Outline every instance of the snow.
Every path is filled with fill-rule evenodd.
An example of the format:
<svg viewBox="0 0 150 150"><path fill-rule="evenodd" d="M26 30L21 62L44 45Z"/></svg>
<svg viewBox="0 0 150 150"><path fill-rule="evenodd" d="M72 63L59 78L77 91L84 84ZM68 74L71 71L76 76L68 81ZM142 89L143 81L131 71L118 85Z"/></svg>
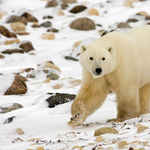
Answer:
<svg viewBox="0 0 150 150"><path fill-rule="evenodd" d="M140 123L140 124L150 127L150 114L143 115L138 118L134 118L121 123L105 123L109 119L115 118L117 114L116 105L115 101L116 97L114 93L110 93L107 97L105 102L100 109L99 109L84 122L84 125L74 128L69 127L67 123L70 119L71 115L70 111L72 102L65 103L49 109L46 100L50 95L46 93L64 93L77 94L80 86L71 87L69 81L71 80L70 77L76 79L82 79L82 69L80 63L64 59L64 56L71 56L76 57L80 50L80 46L75 48L73 44L78 41L82 41L82 44L87 44L100 37L98 31L104 29L108 31L115 29L118 22L125 22L130 18L134 17L135 14L140 11L145 11L150 14L150 0L133 3L133 8L123 6L125 1L123 0L110 1L110 3L105 0L98 1L96 0L78 0L78 4L84 4L89 8L93 7L98 10L99 16L88 16L88 10L74 15L69 13L70 9L77 5L77 4L69 4L69 7L63 11L65 15L63 16L58 16L58 11L61 9L59 5L55 8L45 8L47 1L37 0L1 0L0 11L4 11L8 13L0 19L0 24L11 30L10 25L6 23L6 21L10 15L17 15L21 14L25 11L29 12L39 20L39 24L48 21L52 22L52 27L59 29L59 33L55 33L56 39L54 40L45 40L41 39L42 34L47 32L47 28L42 27L40 28L33 28L30 26L34 23L28 23L25 30L31 34L22 36L17 35L20 41L31 41L35 49L35 50L28 53L20 54L5 55L5 59L0 59L0 73L4 74L0 76L0 107L8 106L13 103L20 103L24 108L16 110L3 114L0 113L0 150L19 150L32 149L36 150L40 146L49 150L68 149L70 150L77 145L82 147L86 150L90 150L97 146L98 150L98 145L108 150L112 147L114 150L118 150L118 142L112 144L112 141L122 141L124 140L128 142L126 149L133 147L134 149L145 148L145 150L149 150L150 142L149 134L150 132L150 128L141 133L137 133L137 127L134 126ZM27 93L23 95L15 95L3 96L4 92L10 87L14 79L14 73L20 73L21 75L26 77L27 73L22 71L26 68L33 68L37 71L33 71L37 77L26 82L28 89ZM48 61L53 61L61 70L60 79L46 83L42 83L46 79L45 75L37 65ZM91 31L79 31L70 29L69 24L74 20L81 17L87 17L95 21L95 24L101 24L102 27L96 25L96 29ZM102 135L106 142L95 142L94 131L102 127L114 127L119 131L119 135L108 134ZM4 41L10 39L0 35L0 53L4 50L19 47L16 43L9 45L3 45ZM136 16L139 22L129 24L133 27L143 25L149 21L145 21L144 17ZM20 128L26 133L22 135L16 133L17 128ZM59 89L54 89L53 86L59 83L64 85ZM8 118L15 116L12 122L5 124L4 123ZM43 19L43 17L48 15L52 15L54 19ZM35 55L28 55L31 53L35 53ZM93 145L89 145L89 143L93 143ZM138 142L132 143L135 141L140 141Z"/></svg>

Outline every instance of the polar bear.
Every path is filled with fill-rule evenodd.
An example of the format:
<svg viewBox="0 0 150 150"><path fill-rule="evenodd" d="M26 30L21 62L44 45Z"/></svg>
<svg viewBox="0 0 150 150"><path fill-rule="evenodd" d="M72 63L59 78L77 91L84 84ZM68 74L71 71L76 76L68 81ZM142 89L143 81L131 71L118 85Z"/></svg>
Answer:
<svg viewBox="0 0 150 150"><path fill-rule="evenodd" d="M109 93L109 89L116 93L117 100L117 118L111 121L123 121L127 119L133 118L149 112L150 98L150 25L143 26L137 27L122 33L118 32L113 32L106 35L94 41L87 46L82 44L81 49L80 62L82 66L82 79L81 86L75 99L71 107L71 112L72 116L68 124L73 127L80 125L84 122L89 115L90 115L101 106L106 98L107 94Z"/></svg>

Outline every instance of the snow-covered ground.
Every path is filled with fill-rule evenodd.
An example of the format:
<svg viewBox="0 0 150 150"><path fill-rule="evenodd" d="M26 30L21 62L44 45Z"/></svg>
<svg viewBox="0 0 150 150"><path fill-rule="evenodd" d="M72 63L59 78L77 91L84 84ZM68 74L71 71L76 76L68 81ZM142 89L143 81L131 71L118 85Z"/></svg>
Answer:
<svg viewBox="0 0 150 150"><path fill-rule="evenodd" d="M28 23L25 30L31 34L22 36L17 35L20 41L30 40L36 50L32 51L36 55L29 55L28 53L20 54L5 54L5 58L0 60L0 73L4 75L0 75L0 107L4 107L9 106L13 103L20 103L24 108L5 113L6 114L0 113L0 150L20 150L31 149L35 150L40 147L42 147L46 150L75 149L93 150L98 149L115 150L119 149L118 143L121 141L125 141L129 144L124 149L129 149L150 150L150 128L138 134L136 125L139 124L149 127L150 125L150 113L121 123L106 123L107 119L115 118L117 113L114 93L110 93L102 107L89 117L83 125L75 128L71 128L67 124L71 117L70 110L72 102L59 105L53 108L49 108L45 100L51 96L46 93L65 93L76 94L79 89L80 85L73 87L69 85L69 78L82 79L81 73L82 69L79 61L67 60L63 57L69 55L76 56L79 49L79 47L72 53L73 44L78 41L83 41L87 44L94 39L100 37L99 31L103 29L109 31L116 28L118 23L125 22L130 18L135 18L139 20L138 22L129 24L133 27L146 24L149 21L140 16L135 16L135 14L141 11L145 11L150 14L150 0L133 3L133 8L124 6L125 0L91 0L78 0L78 2L73 4L69 4L69 7L63 11L65 15L58 16L58 11L62 8L59 6L52 8L45 8L47 1L37 0L0 0L0 12L7 12L0 20L0 24L11 30L10 24L6 23L6 21L10 15L20 15L22 12L27 11L37 18L40 24L46 21L52 22L52 27L60 30L55 35L55 40L45 40L41 38L42 34L47 32L47 28L42 27L38 28L33 28L30 26L34 23ZM26 78L27 73L22 71L27 68L32 68L37 69L39 64L46 62L47 61L51 61L61 69L60 78L57 80L53 80L49 83L42 83L46 79L41 72L37 77L26 82L28 89L27 93L23 95L3 95L6 89L11 86L14 78L14 73L19 73ZM69 24L74 20L81 17L87 17L93 20L97 24L101 24L102 26L96 26L96 30L86 31L81 31L70 29ZM100 142L95 141L94 132L97 129L102 127L115 127L119 132L119 134L103 134L104 141ZM78 4L85 5L89 8L77 14L72 14L68 11ZM0 52L6 49L16 48L19 45L16 43L9 45L0 44ZM92 16L88 15L88 9L93 8L98 10L100 16ZM59 89L54 89L53 86L60 83L63 83L63 87ZM15 131L20 127L24 132L24 134L20 135ZM4 123L9 117L13 117L13 121L9 123ZM43 19L43 17L49 15L55 17L52 19ZM1 35L0 43L3 43L7 38Z"/></svg>

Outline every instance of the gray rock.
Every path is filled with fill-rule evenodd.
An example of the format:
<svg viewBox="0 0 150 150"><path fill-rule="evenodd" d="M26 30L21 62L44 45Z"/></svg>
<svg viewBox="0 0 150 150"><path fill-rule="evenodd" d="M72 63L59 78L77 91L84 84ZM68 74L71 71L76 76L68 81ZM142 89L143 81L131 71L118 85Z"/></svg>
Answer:
<svg viewBox="0 0 150 150"><path fill-rule="evenodd" d="M49 21L42 23L40 26L47 28L52 26L52 23Z"/></svg>
<svg viewBox="0 0 150 150"><path fill-rule="evenodd" d="M65 56L65 59L75 61L79 61L79 60L71 56Z"/></svg>

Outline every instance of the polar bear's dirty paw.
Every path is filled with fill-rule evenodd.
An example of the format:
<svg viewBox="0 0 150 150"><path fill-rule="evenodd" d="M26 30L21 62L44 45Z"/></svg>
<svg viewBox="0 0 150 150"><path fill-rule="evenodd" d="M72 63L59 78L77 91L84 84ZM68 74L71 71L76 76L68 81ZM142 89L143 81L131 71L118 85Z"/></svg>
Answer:
<svg viewBox="0 0 150 150"><path fill-rule="evenodd" d="M79 113L76 114L71 117L69 123L68 121L68 125L70 125L72 127L80 126L84 121L84 117Z"/></svg>

